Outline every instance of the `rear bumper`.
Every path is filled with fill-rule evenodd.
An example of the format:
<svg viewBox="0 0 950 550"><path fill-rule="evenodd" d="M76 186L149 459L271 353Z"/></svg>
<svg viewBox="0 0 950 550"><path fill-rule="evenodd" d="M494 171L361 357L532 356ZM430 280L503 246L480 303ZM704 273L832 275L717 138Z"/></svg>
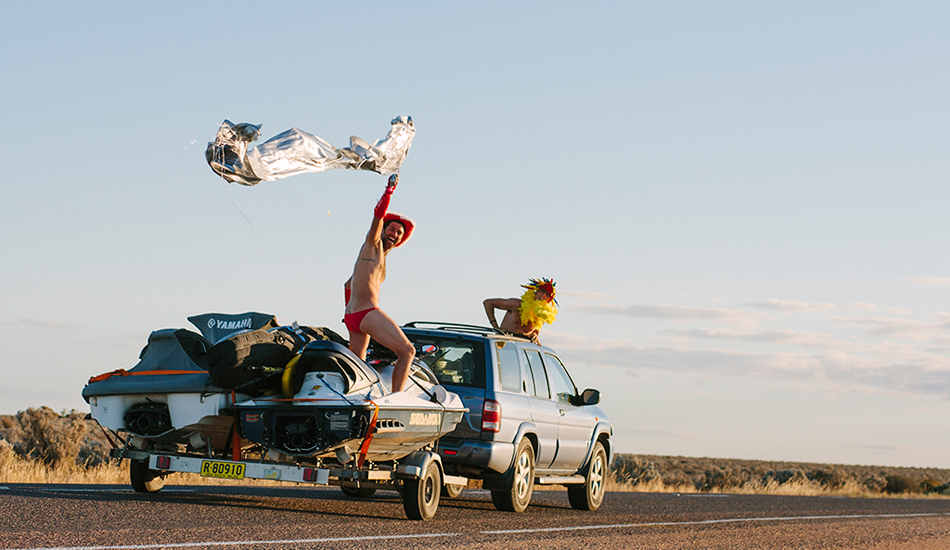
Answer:
<svg viewBox="0 0 950 550"><path fill-rule="evenodd" d="M447 471L454 474L477 478L491 477L507 472L512 462L515 450L514 444L509 442L497 442L444 437L438 441L438 451L442 458L443 464Z"/></svg>

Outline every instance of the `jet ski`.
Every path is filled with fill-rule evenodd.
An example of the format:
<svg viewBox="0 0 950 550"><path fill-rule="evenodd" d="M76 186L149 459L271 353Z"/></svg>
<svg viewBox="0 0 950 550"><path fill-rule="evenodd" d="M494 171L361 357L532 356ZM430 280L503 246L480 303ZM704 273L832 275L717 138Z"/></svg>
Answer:
<svg viewBox="0 0 950 550"><path fill-rule="evenodd" d="M233 430L233 415L226 411L234 402L250 398L246 393L233 392L215 382L208 370L208 354L215 345L238 333L254 329L275 330L278 325L273 315L251 312L242 314L207 314L190 317L190 321L200 330L201 334L183 328L155 330L151 333L136 365L129 370L121 369L91 377L81 394L90 407L92 417L104 428L133 436L131 440L137 448L161 447L172 449L178 444L185 444L192 450L225 449Z"/></svg>
<svg viewBox="0 0 950 550"><path fill-rule="evenodd" d="M444 434L451 432L467 411L458 395L446 390L423 362L417 360L411 365L409 376L403 391L390 392L394 358L371 358L368 363L361 360L346 347L333 341L315 341L308 344L282 375L283 398L263 397L236 403L234 407L242 436L269 449L289 455L325 459L345 465L354 460L360 466L366 461L375 462L394 461L431 444Z"/></svg>
<svg viewBox="0 0 950 550"><path fill-rule="evenodd" d="M188 318L202 334L185 329L163 329L152 332L136 366L128 370L120 369L91 378L81 393L90 406L92 418L109 431L130 435L122 441L134 449L235 456L240 450L262 446L266 454L325 459L345 465L397 460L436 441L442 435L452 431L466 410L458 396L442 387L433 373L420 360L413 363L404 392L391 392L392 359L377 344L372 366L348 350L345 340L330 329L279 325L273 315L252 312L241 314L209 313Z"/></svg>

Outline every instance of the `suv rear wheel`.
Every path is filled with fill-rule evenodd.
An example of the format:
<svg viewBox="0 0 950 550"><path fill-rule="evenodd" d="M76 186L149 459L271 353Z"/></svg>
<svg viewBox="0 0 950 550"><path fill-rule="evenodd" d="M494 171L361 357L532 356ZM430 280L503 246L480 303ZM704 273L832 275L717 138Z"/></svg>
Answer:
<svg viewBox="0 0 950 550"><path fill-rule="evenodd" d="M493 504L499 511L523 512L528 506L533 492L535 459L533 446L529 439L523 439L517 447L514 464L509 475L510 482L506 490L491 490Z"/></svg>

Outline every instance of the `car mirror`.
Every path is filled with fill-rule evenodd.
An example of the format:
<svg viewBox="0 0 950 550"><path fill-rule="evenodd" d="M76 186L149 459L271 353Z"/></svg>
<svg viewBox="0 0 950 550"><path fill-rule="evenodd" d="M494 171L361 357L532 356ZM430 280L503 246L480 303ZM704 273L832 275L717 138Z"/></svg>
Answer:
<svg viewBox="0 0 950 550"><path fill-rule="evenodd" d="M423 345L419 351L421 355L431 355L439 351L439 347L435 345L431 344Z"/></svg>
<svg viewBox="0 0 950 550"><path fill-rule="evenodd" d="M599 403L600 398L600 394L599 390L593 389L585 389L580 395L576 396L572 399L572 404L578 406L595 405Z"/></svg>

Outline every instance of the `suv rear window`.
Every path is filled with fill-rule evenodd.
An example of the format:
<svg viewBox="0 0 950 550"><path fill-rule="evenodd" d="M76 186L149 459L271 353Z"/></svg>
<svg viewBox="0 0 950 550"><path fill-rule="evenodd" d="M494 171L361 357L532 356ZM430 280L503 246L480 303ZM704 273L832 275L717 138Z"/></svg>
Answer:
<svg viewBox="0 0 950 550"><path fill-rule="evenodd" d="M456 338L440 338L431 336L406 334L416 349L416 358L425 363L436 376L441 384L485 388L484 357L484 351L483 344L479 341L473 341Z"/></svg>
<svg viewBox="0 0 950 550"><path fill-rule="evenodd" d="M522 392L521 367L519 359L518 347L512 342L497 341L495 343L499 373L498 371L501 389L514 392Z"/></svg>

